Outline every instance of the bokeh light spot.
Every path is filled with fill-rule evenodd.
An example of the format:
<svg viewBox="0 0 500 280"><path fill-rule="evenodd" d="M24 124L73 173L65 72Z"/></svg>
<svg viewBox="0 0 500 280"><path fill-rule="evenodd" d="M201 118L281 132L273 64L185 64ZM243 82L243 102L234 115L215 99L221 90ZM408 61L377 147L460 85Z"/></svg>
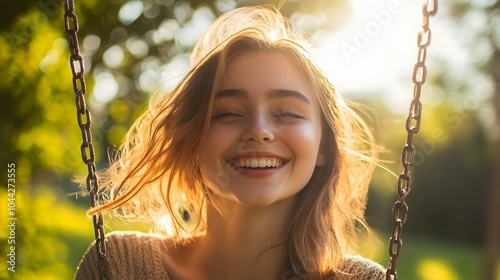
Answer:
<svg viewBox="0 0 500 280"><path fill-rule="evenodd" d="M122 6L119 11L118 16L119 21L126 25L128 25L135 21L142 13L143 11L143 3L140 1L129 1Z"/></svg>
<svg viewBox="0 0 500 280"><path fill-rule="evenodd" d="M124 57L124 53L122 48L118 45L114 45L105 51L103 55L103 60L106 66L113 68L119 67L123 61Z"/></svg>
<svg viewBox="0 0 500 280"><path fill-rule="evenodd" d="M93 96L95 100L101 103L106 103L112 100L116 95L118 91L118 84L112 74L107 72L103 72L96 76L96 81L93 92Z"/></svg>
<svg viewBox="0 0 500 280"><path fill-rule="evenodd" d="M418 272L422 280L455 280L459 277L454 273L453 269L443 262L439 260L433 259L423 259L418 265Z"/></svg>

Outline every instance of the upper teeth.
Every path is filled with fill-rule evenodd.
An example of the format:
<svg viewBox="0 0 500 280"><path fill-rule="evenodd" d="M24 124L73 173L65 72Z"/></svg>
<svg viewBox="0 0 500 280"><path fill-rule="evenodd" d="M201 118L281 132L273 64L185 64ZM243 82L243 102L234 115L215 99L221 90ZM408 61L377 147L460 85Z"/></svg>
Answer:
<svg viewBox="0 0 500 280"><path fill-rule="evenodd" d="M257 168L257 167L261 168L270 167L277 167L281 166L283 162L281 159L275 158L242 158L234 160L236 168L237 167L248 167Z"/></svg>

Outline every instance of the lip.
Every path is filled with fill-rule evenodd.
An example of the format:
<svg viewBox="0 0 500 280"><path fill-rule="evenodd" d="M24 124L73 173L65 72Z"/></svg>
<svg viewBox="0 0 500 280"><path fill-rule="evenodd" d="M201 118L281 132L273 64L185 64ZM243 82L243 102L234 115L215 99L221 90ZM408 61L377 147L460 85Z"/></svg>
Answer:
<svg viewBox="0 0 500 280"><path fill-rule="evenodd" d="M269 152L265 151L252 151L245 153L239 154L236 156L230 158L227 163L231 168L235 170L240 174L246 177L255 178L264 178L275 174L282 170L283 167L286 166L289 161L290 160L274 153ZM243 158L251 158L259 157L276 158L281 160L282 162L281 166L272 168L264 168L260 169L244 168L236 167L233 163L233 161Z"/></svg>
<svg viewBox="0 0 500 280"><path fill-rule="evenodd" d="M242 153L230 158L229 161L231 161L239 158L256 157L272 157L280 159L284 161L288 161L288 159L274 153L269 152L265 151L252 151L250 152Z"/></svg>

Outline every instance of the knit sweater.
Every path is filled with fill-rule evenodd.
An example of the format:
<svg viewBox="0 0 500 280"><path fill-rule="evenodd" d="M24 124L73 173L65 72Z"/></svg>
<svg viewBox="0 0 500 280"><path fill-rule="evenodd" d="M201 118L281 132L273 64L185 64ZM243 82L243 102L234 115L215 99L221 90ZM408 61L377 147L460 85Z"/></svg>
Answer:
<svg viewBox="0 0 500 280"><path fill-rule="evenodd" d="M125 232L113 232L107 235L106 240L106 252L111 280L119 279L156 280L170 280L167 272L162 262L161 250L165 245L165 237L158 235L127 231ZM372 261L359 256L347 256L341 263L339 270L343 272L338 274L335 279L340 280L380 280L385 279L385 271L382 266ZM94 242L89 248L83 257L77 269L75 276L75 280L88 280L99 279L98 274L96 246Z"/></svg>

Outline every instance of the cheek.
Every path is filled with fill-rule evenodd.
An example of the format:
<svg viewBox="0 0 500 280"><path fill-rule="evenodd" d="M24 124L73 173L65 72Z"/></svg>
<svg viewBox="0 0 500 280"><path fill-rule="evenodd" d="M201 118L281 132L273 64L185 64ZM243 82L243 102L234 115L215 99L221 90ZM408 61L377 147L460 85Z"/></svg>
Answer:
<svg viewBox="0 0 500 280"><path fill-rule="evenodd" d="M201 157L202 164L207 165L205 166L213 165L213 161L217 160L222 158L223 154L230 146L234 142L237 137L235 130L225 126L212 125L209 130L208 134L202 148Z"/></svg>
<svg viewBox="0 0 500 280"><path fill-rule="evenodd" d="M285 142L296 154L305 155L316 156L319 149L321 134L314 126L310 125L300 125L298 126L288 127L284 129L281 134L282 138Z"/></svg>
<svg viewBox="0 0 500 280"><path fill-rule="evenodd" d="M206 186L218 195L222 195L221 190L230 183L230 178L231 170L227 170L224 166L224 155L238 139L239 135L237 133L236 129L226 125L222 127L216 124L211 126L208 133L205 141L202 147L200 158L202 176Z"/></svg>

